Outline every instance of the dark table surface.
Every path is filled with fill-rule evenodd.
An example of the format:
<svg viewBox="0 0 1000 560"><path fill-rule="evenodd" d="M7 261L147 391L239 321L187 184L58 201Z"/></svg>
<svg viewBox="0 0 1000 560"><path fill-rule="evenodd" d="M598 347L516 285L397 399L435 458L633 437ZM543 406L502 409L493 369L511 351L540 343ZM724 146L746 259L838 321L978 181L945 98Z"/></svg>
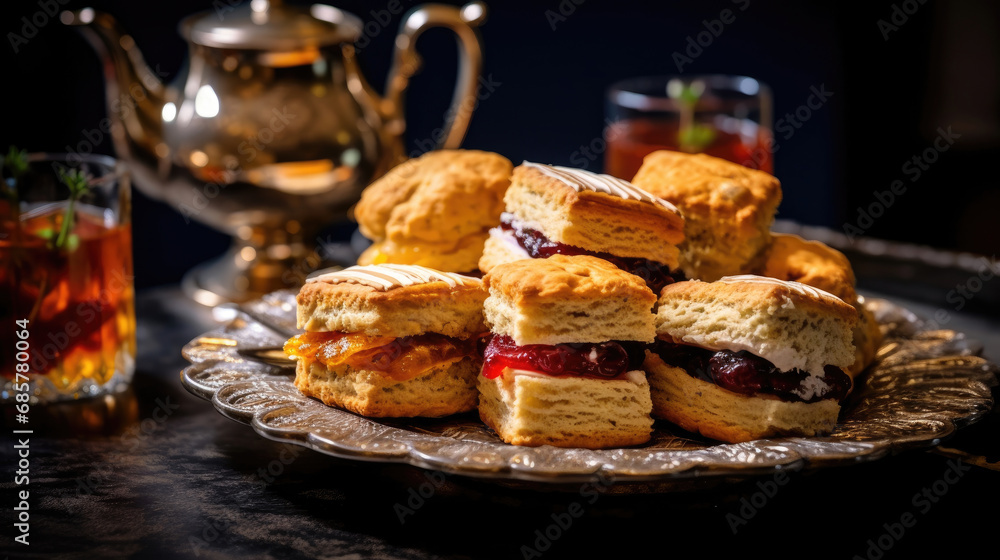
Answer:
<svg viewBox="0 0 1000 560"><path fill-rule="evenodd" d="M249 427L224 418L208 402L187 394L177 376L185 364L179 352L184 343L215 326L211 312L184 298L175 287L142 292L137 301L139 357L133 388L121 396L32 409L30 445L30 546L14 542L14 474L17 457L13 439L2 447L4 503L3 556L13 558L558 558L665 558L693 554L703 557L744 556L834 558L915 558L995 553L998 530L1000 423L996 411L935 449L910 451L869 463L728 483L682 493L643 495L513 489L482 481L441 475L406 466L343 461L262 438ZM986 357L1000 360L1000 318L954 314L948 326L984 341ZM892 297L918 313L933 314L934 306ZM11 428L11 410L6 410L7 435Z"/></svg>

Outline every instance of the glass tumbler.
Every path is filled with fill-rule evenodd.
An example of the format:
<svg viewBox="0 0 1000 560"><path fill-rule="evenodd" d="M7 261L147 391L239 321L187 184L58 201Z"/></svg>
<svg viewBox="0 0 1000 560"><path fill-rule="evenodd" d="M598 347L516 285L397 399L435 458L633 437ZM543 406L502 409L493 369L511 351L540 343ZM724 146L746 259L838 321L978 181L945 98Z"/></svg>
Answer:
<svg viewBox="0 0 1000 560"><path fill-rule="evenodd" d="M757 169L773 173L772 142L772 100L769 88L755 79L743 76L709 75L705 76L660 76L633 78L614 84L607 93L605 173L630 181L641 166L644 157L654 151L663 149L693 153L704 153Z"/></svg>
<svg viewBox="0 0 1000 560"><path fill-rule="evenodd" d="M136 349L129 178L123 164L107 156L68 154L29 154L26 168L14 169L5 164L0 205L0 327L0 370L3 376L2 401L11 403L19 393L29 393L31 404L77 399L126 390L134 371Z"/></svg>

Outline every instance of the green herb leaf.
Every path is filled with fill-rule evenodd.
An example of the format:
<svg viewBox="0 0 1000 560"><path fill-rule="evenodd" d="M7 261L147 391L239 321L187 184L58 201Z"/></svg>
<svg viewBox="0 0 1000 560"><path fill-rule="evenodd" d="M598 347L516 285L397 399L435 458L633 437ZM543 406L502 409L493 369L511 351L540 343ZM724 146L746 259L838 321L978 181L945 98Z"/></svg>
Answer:
<svg viewBox="0 0 1000 560"><path fill-rule="evenodd" d="M18 210L18 188L21 179L28 169L27 152L24 150L19 150L14 146L10 146L7 154L0 157L0 174L3 178L0 181L0 185L3 195L13 206L12 210L17 216ZM9 171L9 177L6 175Z"/></svg>
<svg viewBox="0 0 1000 560"><path fill-rule="evenodd" d="M13 144L9 149L8 153L2 158L3 166L9 169L13 178L18 179L25 174L28 168L27 154L26 150L18 150Z"/></svg>
<svg viewBox="0 0 1000 560"><path fill-rule="evenodd" d="M89 191L89 183L87 178L79 169L68 169L64 167L59 167L58 174L61 182L69 188L70 192L67 198L67 205L61 228L54 245L57 249L67 246L67 240L72 229L75 219L75 213L74 209L76 201L83 195ZM74 246L66 248L71 251L78 245L78 241Z"/></svg>
<svg viewBox="0 0 1000 560"><path fill-rule="evenodd" d="M716 137L716 130L711 126L699 124L692 124L694 125L681 130L679 139L682 149L687 152L696 153L703 151L707 147L712 144Z"/></svg>
<svg viewBox="0 0 1000 560"><path fill-rule="evenodd" d="M75 200L79 198L81 195L89 190L89 186L87 178L79 169L68 169L61 166L58 170L59 177L62 183L66 185L70 190L70 197Z"/></svg>

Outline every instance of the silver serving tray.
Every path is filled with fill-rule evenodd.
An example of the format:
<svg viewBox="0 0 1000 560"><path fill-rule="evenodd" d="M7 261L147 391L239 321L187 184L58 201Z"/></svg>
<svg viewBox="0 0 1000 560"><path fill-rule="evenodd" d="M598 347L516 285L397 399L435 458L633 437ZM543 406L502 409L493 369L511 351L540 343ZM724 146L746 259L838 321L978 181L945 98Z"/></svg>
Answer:
<svg viewBox="0 0 1000 560"><path fill-rule="evenodd" d="M960 428L978 420L994 407L990 388L997 383L998 368L980 357L981 344L951 330L924 330L922 321L909 311L884 299L867 301L886 335L875 365L857 382L854 393L843 408L840 423L829 437L764 439L740 444L721 444L693 436L665 422L657 422L651 442L638 447L598 450L511 446L504 443L471 413L442 419L372 419L327 406L298 392L293 383L293 373L275 350L294 332L294 293L276 292L241 307L238 316L225 326L199 337L184 347L183 354L192 364L181 373L183 385L192 393L209 400L225 416L248 425L268 439L300 445L338 458L403 463L448 473L515 483L519 481L557 486L601 479L621 483L654 483L659 491L691 487L692 479L746 477L783 469L817 468L876 460L906 449L936 445Z"/></svg>

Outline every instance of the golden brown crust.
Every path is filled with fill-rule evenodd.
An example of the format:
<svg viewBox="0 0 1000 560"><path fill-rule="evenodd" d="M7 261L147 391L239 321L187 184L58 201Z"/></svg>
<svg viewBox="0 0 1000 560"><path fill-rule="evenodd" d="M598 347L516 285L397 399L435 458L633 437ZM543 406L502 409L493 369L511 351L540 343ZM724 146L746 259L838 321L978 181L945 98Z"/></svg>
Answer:
<svg viewBox="0 0 1000 560"><path fill-rule="evenodd" d="M632 183L676 205L685 219L685 239L681 246L681 264L688 277L711 281L724 276L744 273L757 263L770 238L770 228L782 195L779 181L769 174L703 154L690 154L662 150L648 154Z"/></svg>
<svg viewBox="0 0 1000 560"><path fill-rule="evenodd" d="M882 334L879 325L871 312L866 306L863 299L859 297L855 300L854 304L859 313L859 320L853 330L853 341L856 353L855 362L847 370L852 379L855 378L873 363L882 342Z"/></svg>
<svg viewBox="0 0 1000 560"><path fill-rule="evenodd" d="M424 257L426 262L444 270L463 272L472 271L467 265L479 259L455 254L477 244L480 251L488 229L498 224L503 207L503 195L509 185L512 166L509 160L495 153L472 150L437 150L401 164L365 189L354 213L362 234L376 242L391 241L377 258L373 257L371 262L396 262L404 264L418 264L405 248L410 245L419 245L425 254L429 252L442 254L441 258Z"/></svg>
<svg viewBox="0 0 1000 560"><path fill-rule="evenodd" d="M458 361L435 367L416 377L405 381L398 381L374 371L358 370L344 364L332 370L321 363L313 361L299 360L296 366L295 386L306 396L316 398L329 406L335 406L367 417L439 417L474 410L478 401L478 392L474 383L481 367L481 358L469 357Z"/></svg>
<svg viewBox="0 0 1000 560"><path fill-rule="evenodd" d="M853 328L853 342L855 349L855 361L847 370L853 379L873 362L877 350L881 343L881 333L878 324L859 298L855 289L855 277L849 260L840 252L820 242L805 240L798 236L787 234L773 234L766 261L760 271L762 275L783 280L799 282L830 292L855 308L858 313L858 321Z"/></svg>
<svg viewBox="0 0 1000 560"><path fill-rule="evenodd" d="M597 257L556 255L547 259L520 260L495 266L483 281L490 293L484 304L484 314L493 332L509 336L518 344L552 344L622 340L652 342L655 337L654 315L652 309L656 297L640 278L623 271Z"/></svg>
<svg viewBox="0 0 1000 560"><path fill-rule="evenodd" d="M747 351L770 362L780 371L799 370L821 376L827 364L846 368L855 361L852 328L857 320L857 311L837 297L808 286L763 277L747 275L727 278L711 283L696 281L681 282L669 285L662 290L656 320L657 334L665 339L716 350Z"/></svg>
<svg viewBox="0 0 1000 560"><path fill-rule="evenodd" d="M737 443L775 436L812 436L830 433L836 425L840 407L834 399L827 399L813 403L787 402L770 395L751 396L735 393L703 380L691 376L682 369L667 365L656 355L648 351L644 367L650 385L654 416L668 420L688 431L698 433L710 438L733 443Z"/></svg>
<svg viewBox="0 0 1000 560"><path fill-rule="evenodd" d="M637 186L678 206L686 218L691 215L709 218L725 217L743 230L751 233L764 217L772 217L781 199L780 182L772 175L721 159L703 154L689 154L665 150L660 150L646 156L641 167L632 182Z"/></svg>
<svg viewBox="0 0 1000 560"><path fill-rule="evenodd" d="M450 252L442 252L439 244L412 241L401 244L397 241L387 240L374 243L361 253L357 261L358 265L390 263L418 265L438 270L462 273L470 273L477 270L478 262L484 251L484 245L488 236L487 234L476 234L463 237Z"/></svg>
<svg viewBox="0 0 1000 560"><path fill-rule="evenodd" d="M767 252L767 258L760 273L765 276L787 281L793 281L805 284L830 292L849 304L853 304L857 297L855 290L855 277L849 260L840 252L820 242L806 240L796 235L782 234L772 234L772 240Z"/></svg>
<svg viewBox="0 0 1000 560"><path fill-rule="evenodd" d="M807 285L750 275L728 277L715 282L687 281L670 284L661 291L660 304L672 299L724 303L739 309L776 309L786 305L789 301L805 312L813 311L836 316L852 327L857 321L857 312L852 305L848 304L831 294L821 292Z"/></svg>
<svg viewBox="0 0 1000 560"><path fill-rule="evenodd" d="M656 297L641 278L621 270L604 260L586 255L569 256L555 255L546 259L532 259L510 262L495 267L483 279L485 287L492 292L496 291L515 304L524 305L554 299L565 301L596 301L611 297L619 298L636 299L651 307L656 302Z"/></svg>
<svg viewBox="0 0 1000 560"><path fill-rule="evenodd" d="M530 185L545 192L559 203L565 205L571 205L584 201L590 212L599 213L602 209L606 214L609 208L621 213L622 219L629 222L634 219L643 220L651 226L663 229L662 233L669 242L676 243L683 239L683 230L684 220L679 213L668 208L645 201L624 198L601 192L585 190L579 192L560 180L545 174L536 169L522 165L515 168L512 175L512 183L516 182Z"/></svg>
<svg viewBox="0 0 1000 560"><path fill-rule="evenodd" d="M505 197L506 208L520 219L537 227L551 240L597 252L604 252L625 257L645 258L677 268L678 244L683 238L684 221L679 213L650 202L585 190L578 192L565 183L536 169L522 165L514 169L511 186Z"/></svg>
<svg viewBox="0 0 1000 560"><path fill-rule="evenodd" d="M312 282L302 287L297 297L298 327L310 331L332 331L398 337L422 334L430 332L458 338L467 338L488 331L482 316L482 306L487 294L480 282L451 286L441 280L427 283L401 287L383 291L363 284Z"/></svg>

